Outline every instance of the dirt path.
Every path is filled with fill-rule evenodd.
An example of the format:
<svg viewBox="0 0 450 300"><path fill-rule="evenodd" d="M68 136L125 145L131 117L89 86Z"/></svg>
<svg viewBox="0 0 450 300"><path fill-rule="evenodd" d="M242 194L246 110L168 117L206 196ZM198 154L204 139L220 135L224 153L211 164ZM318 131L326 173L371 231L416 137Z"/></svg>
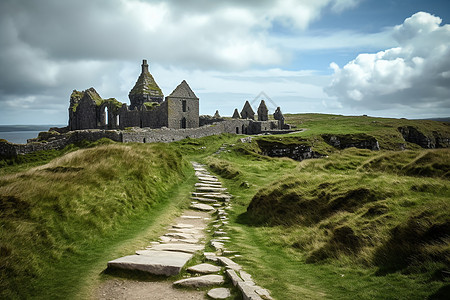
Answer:
<svg viewBox="0 0 450 300"><path fill-rule="evenodd" d="M100 287L95 298L103 300L109 299L120 300L148 299L159 300L166 300L170 299L175 300L182 300L186 299L193 300L202 300L206 299L204 291L197 291L174 288L171 281L156 281L150 282L130 280L120 279L112 279L103 283Z"/></svg>
<svg viewBox="0 0 450 300"><path fill-rule="evenodd" d="M111 279L104 281L97 289L93 298L103 300L110 299L115 300L142 299L165 300L169 299L178 300L186 299L191 300L202 300L207 299L204 291L189 290L176 288L173 287L173 282L166 280L142 281L120 278L111 278ZM190 210L186 210L181 217L174 219L173 224L179 224L179 223L192 225L195 227L205 227L210 217L208 213Z"/></svg>
<svg viewBox="0 0 450 300"><path fill-rule="evenodd" d="M235 251L228 251L226 244L231 239L227 235L226 229L229 221L227 210L231 208L230 200L232 197L222 185L218 178L210 174L204 166L193 162L194 169L199 182L195 183L195 192L192 192L190 210L184 211L183 215L175 219L167 229L167 233L160 237L158 242L149 242L149 246L145 249L139 250L133 255L128 255L108 262L108 267L115 269L141 271L152 274L171 276L179 274L183 268L194 255L201 252L204 262L187 268L188 273L183 273L183 278L173 282L169 279L154 277L145 277L146 279L138 280L134 277L127 279L114 277L103 282L94 294L94 299L207 299L205 294L214 299L228 299L236 296L237 289L244 299L271 300L269 291L255 284L251 276L237 263L232 259L240 255ZM205 252L206 227L208 223L212 224L210 244L216 251L210 252ZM198 291L202 287L209 287L208 291ZM173 286L185 287L190 289L179 289ZM226 282L225 275L231 284Z"/></svg>

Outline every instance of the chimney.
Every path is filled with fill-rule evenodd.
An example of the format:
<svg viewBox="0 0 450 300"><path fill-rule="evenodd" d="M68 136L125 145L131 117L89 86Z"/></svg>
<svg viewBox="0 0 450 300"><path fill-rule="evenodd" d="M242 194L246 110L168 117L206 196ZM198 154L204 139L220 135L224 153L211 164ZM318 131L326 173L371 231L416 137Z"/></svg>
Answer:
<svg viewBox="0 0 450 300"><path fill-rule="evenodd" d="M142 65L141 64L142 68L142 73L148 72L148 67L147 60L144 59Z"/></svg>

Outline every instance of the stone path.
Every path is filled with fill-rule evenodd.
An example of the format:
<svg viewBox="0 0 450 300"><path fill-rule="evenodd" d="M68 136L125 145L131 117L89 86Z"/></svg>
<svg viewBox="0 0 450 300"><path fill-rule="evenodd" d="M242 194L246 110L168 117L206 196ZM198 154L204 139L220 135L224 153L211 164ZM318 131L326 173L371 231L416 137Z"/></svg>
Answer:
<svg viewBox="0 0 450 300"><path fill-rule="evenodd" d="M241 266L232 260L239 255L237 252L227 249L226 245L230 239L227 235L226 229L228 222L228 211L231 207L230 201L232 197L222 185L217 177L210 174L203 165L192 163L199 181L195 186L196 191L192 193L190 210L184 212L158 241L152 243L145 249L137 250L135 254L119 258L108 262L108 268L114 268L143 271L152 274L170 276L179 274L190 259L196 254L202 256L203 263L187 268L183 279L173 282L174 286L194 289L203 288L207 289L206 295L211 299L228 299L231 295L231 290L226 287L219 287L229 280L240 292L244 300L272 299L268 291L256 285L252 279L251 275L242 270ZM107 289L100 293L99 299L125 299L129 298L142 299L164 299L164 295L169 299L201 299L198 294L189 294L190 290L179 290L182 295L176 294L176 290L171 290L166 286L158 292L158 296L147 294L147 297L133 296L135 294L140 295L141 292L124 294L123 298L117 298L118 292L113 288ZM205 252L205 233L208 223L210 224L212 239L208 242L216 250L213 252ZM156 287L149 287L149 291ZM111 292L111 297L107 296Z"/></svg>

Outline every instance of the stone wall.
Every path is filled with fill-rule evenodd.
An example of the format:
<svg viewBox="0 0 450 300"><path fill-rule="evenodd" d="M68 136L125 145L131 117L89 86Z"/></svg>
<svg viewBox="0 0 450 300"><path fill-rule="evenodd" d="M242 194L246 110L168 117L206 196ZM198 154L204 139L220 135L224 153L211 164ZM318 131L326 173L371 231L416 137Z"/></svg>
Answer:
<svg viewBox="0 0 450 300"><path fill-rule="evenodd" d="M142 143L178 141L187 138L199 138L212 135L219 135L223 133L238 134L257 134L270 131L270 129L277 125L277 122L272 121L258 122L247 119L233 119L196 128L176 129L166 127L157 129L143 128L134 128L131 130L105 130L97 129L77 130L66 133L60 134L56 132L39 135L46 138L46 141L33 142L22 145L5 142L0 142L0 156L7 157L30 153L42 150L61 149L70 144L80 142L84 140L93 142L102 138L108 138L117 142L135 142ZM133 113L136 111L130 111L127 113ZM279 134L279 129L275 131Z"/></svg>
<svg viewBox="0 0 450 300"><path fill-rule="evenodd" d="M7 142L0 142L0 157L13 157L19 155L26 154L38 151L49 150L57 150L62 149L68 145L86 140L93 142L102 138L108 138L114 141L122 142L122 132L114 130L76 130L78 131L73 131L63 134L57 134L51 135L47 141L33 142L25 144L14 144Z"/></svg>
<svg viewBox="0 0 450 300"><path fill-rule="evenodd" d="M242 133L242 127L246 128L249 126L250 120L230 120L201 127L194 128L178 129L165 128L155 129L144 129L137 131L123 132L123 142L136 142L140 143L161 142L167 142L178 141L187 138L199 138L212 135L219 135L223 133L240 134Z"/></svg>
<svg viewBox="0 0 450 300"><path fill-rule="evenodd" d="M192 128L199 127L199 103L198 99L192 99L186 98L186 99L168 96L166 100L167 106L168 123L167 127L175 129L188 128Z"/></svg>

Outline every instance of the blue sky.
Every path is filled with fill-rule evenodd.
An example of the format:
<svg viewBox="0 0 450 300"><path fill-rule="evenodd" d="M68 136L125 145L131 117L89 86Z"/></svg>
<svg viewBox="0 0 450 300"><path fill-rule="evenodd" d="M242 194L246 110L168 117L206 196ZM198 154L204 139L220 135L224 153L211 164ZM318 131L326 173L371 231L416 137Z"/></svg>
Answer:
<svg viewBox="0 0 450 300"><path fill-rule="evenodd" d="M71 0L1 0L0 8L0 124L67 124L67 111L72 90L83 90L94 87L103 98L115 97L122 102L129 103L127 95L138 77L142 59L148 59L152 73L166 96L185 79L200 99L200 114L213 114L217 108L222 115L231 116L235 108L241 109L246 99L251 101L263 90L286 113L302 113L307 112L415 118L446 117L450 115L450 16L450 0L409 1L379 0L235 0L223 1L197 0L97 0L93 1Z"/></svg>

